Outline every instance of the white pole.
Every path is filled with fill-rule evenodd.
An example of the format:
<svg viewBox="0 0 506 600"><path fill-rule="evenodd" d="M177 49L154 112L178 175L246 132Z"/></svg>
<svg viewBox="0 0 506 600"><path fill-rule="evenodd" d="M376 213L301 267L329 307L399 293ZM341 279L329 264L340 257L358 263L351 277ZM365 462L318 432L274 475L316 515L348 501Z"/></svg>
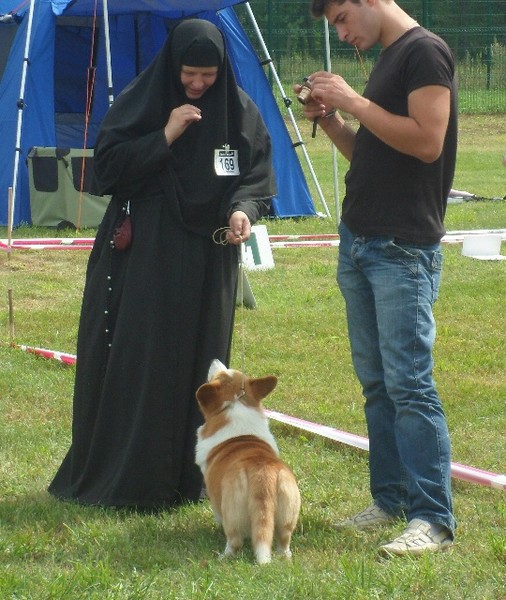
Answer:
<svg viewBox="0 0 506 600"><path fill-rule="evenodd" d="M331 142L332 152L332 162L333 174L334 192L334 196L336 215L336 221L339 226L340 218L339 193L337 151L337 147ZM328 19L324 18L325 47L326 51L326 68L330 73L331 69L331 62Z"/></svg>
<svg viewBox="0 0 506 600"><path fill-rule="evenodd" d="M111 54L110 41L109 18L108 8L108 4L107 0L103 0L103 9L104 29L106 45L106 62L107 68L108 90L108 96L109 106L111 106L114 100L113 87Z"/></svg>
<svg viewBox="0 0 506 600"><path fill-rule="evenodd" d="M13 217L12 194L12 187L8 187L8 214L7 212L8 219L8 246L7 250L9 261L12 248L12 241L13 221Z"/></svg>
<svg viewBox="0 0 506 600"><path fill-rule="evenodd" d="M327 205L307 151L291 109L289 103L285 102L289 117L296 133L298 144L301 148L304 156L315 186L319 197L325 211L327 217L331 217L331 215ZM263 37L257 23L249 2L245 3L248 14L264 53L268 60L270 70L279 89L282 95L283 99L287 98L280 80L278 76L271 57L263 39Z"/></svg>
<svg viewBox="0 0 506 600"><path fill-rule="evenodd" d="M28 64L29 60L29 53L34 12L36 0L32 0L28 16L27 28L25 44L23 66L22 71L18 104L17 130L16 135L15 155L13 175L11 209L12 219L14 219L17 185L21 147L21 136L23 119L24 101L24 97Z"/></svg>

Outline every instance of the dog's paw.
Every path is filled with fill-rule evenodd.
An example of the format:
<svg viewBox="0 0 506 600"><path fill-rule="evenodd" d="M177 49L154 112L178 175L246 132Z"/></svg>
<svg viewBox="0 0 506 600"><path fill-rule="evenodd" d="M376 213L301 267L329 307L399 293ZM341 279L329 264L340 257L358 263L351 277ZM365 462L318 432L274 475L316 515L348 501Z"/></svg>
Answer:
<svg viewBox="0 0 506 600"><path fill-rule="evenodd" d="M278 547L276 550L277 555L287 560L291 560L292 558L292 553L290 549L291 548L286 548Z"/></svg>
<svg viewBox="0 0 506 600"><path fill-rule="evenodd" d="M265 544L258 544L254 549L256 561L259 565L267 564L271 562L271 550L269 546Z"/></svg>
<svg viewBox="0 0 506 600"><path fill-rule="evenodd" d="M228 541L224 551L220 556L220 559L233 559L237 557L240 551L240 547L238 548L233 547Z"/></svg>

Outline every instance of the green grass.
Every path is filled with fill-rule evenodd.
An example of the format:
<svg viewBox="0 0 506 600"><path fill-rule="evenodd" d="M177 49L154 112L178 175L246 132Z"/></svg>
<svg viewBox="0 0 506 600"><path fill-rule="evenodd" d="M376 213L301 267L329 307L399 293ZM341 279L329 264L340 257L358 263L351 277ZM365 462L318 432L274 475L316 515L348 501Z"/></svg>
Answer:
<svg viewBox="0 0 506 600"><path fill-rule="evenodd" d="M276 423L271 424L282 454L297 474L303 499L300 521L292 542L293 562L277 560L262 569L254 565L249 547L236 561L220 561L225 540L206 503L156 515L144 515L57 502L45 491L70 442L71 405L74 368L9 347L7 289L13 289L16 342L73 353L87 254L82 251L14 251L10 256L0 253L0 368L0 597L15 600L83 599L112 600L260 599L291 600L449 599L506 600L506 492L454 479L455 511L459 524L455 546L450 553L413 559L380 560L376 551L378 544L393 537L403 527L396 524L372 533L338 532L331 523L362 508L369 501L367 453ZM336 248L273 249L275 269L248 273L258 306L255 310L238 310L232 365L241 366L243 345L246 370L253 375L276 374L280 382L266 403L269 408L366 436L361 394L350 361L343 302L335 284ZM435 375L446 410L453 443L453 461L498 473L505 473L506 315L504 308L506 277L505 262L483 262L461 257L461 246L445 244L442 286L436 309L438 328ZM504 145L504 119L489 122L487 117L463 121L456 187L490 197L504 195L504 169L500 163ZM506 228L506 202L487 201L448 206L447 229ZM266 220L270 234L335 232L332 219ZM319 174L328 170L328 146L321 135L307 145ZM16 237L54 235L43 229L19 228ZM472 173L477 155L482 156L480 171ZM325 194L331 194L330 178L324 184Z"/></svg>

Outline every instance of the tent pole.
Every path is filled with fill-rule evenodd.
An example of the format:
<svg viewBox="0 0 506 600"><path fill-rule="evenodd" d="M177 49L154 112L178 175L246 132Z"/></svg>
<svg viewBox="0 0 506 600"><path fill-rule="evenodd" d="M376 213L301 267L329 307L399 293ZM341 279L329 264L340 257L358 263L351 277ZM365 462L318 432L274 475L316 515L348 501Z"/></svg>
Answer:
<svg viewBox="0 0 506 600"><path fill-rule="evenodd" d="M113 88L112 69L111 51L110 42L109 16L108 9L108 0L103 0L103 8L104 30L106 45L106 62L107 68L108 90L108 98L109 106L111 106L114 100Z"/></svg>
<svg viewBox="0 0 506 600"><path fill-rule="evenodd" d="M17 125L15 153L13 176L11 207L12 219L12 223L14 218L17 184L21 146L21 135L23 119L23 111L25 107L24 101L24 97L26 82L27 71L29 60L29 54L34 11L36 0L32 0L30 3L27 26L23 64L20 87L19 98L17 104L18 108Z"/></svg>
<svg viewBox="0 0 506 600"><path fill-rule="evenodd" d="M8 226L8 249L7 247L8 254L8 258L10 261L10 257L12 248L12 242L13 220L13 214L12 195L12 191L13 193L12 187L8 187L8 210L7 214Z"/></svg>
<svg viewBox="0 0 506 600"><path fill-rule="evenodd" d="M339 193L337 149L335 145L331 142L332 152L332 164L333 174L334 194L334 198L336 214L336 222L339 226L340 218ZM325 69L331 73L331 58L330 51L329 28L328 20L324 18L325 49L326 53L326 62Z"/></svg>
<svg viewBox="0 0 506 600"><path fill-rule="evenodd" d="M254 28L260 44L264 53L268 60L269 68L278 88L282 94L289 117L296 133L298 145L300 145L319 197L325 211L326 217L331 217L330 213L317 178L315 173L297 124L294 117L293 112L290 107L291 101L287 98L274 66L272 59L266 46L249 2L246 2L245 5L250 19Z"/></svg>

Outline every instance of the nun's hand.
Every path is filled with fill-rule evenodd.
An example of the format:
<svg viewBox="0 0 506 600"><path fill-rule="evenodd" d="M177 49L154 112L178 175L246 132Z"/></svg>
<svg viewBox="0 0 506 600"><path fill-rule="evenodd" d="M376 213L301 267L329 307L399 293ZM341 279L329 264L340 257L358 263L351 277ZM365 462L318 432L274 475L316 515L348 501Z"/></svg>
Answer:
<svg viewBox="0 0 506 600"><path fill-rule="evenodd" d="M187 127L193 123L200 121L202 117L200 109L190 104L184 104L172 110L164 130L165 136L168 144L170 145L183 134Z"/></svg>
<svg viewBox="0 0 506 600"><path fill-rule="evenodd" d="M229 222L230 231L227 232L227 239L230 244L237 245L247 241L251 234L251 224L247 215L241 211L234 211L230 217Z"/></svg>

